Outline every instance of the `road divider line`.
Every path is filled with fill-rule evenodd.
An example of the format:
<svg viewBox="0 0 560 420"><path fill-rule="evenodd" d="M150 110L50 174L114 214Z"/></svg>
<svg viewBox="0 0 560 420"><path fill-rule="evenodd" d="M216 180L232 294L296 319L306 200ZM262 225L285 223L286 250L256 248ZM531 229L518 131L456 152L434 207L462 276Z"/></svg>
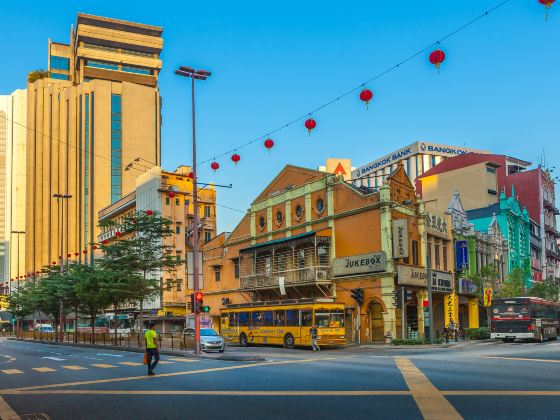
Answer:
<svg viewBox="0 0 560 420"><path fill-rule="evenodd" d="M452 391L441 391L443 395L454 396L560 396L560 391L548 390L504 390L464 390L466 391L458 390L454 390Z"/></svg>
<svg viewBox="0 0 560 420"><path fill-rule="evenodd" d="M317 390L289 391L254 391L204 390L172 390L168 391L160 390L31 390L29 391L21 391L1 392L10 395L46 395L50 394L75 395L181 395L206 396L210 395L217 396L410 396L412 392L408 391L359 390L355 391Z"/></svg>
<svg viewBox="0 0 560 420"><path fill-rule="evenodd" d="M309 362L314 361L318 359L301 359L299 360L294 360L274 362L269 363L265 362L247 364L215 368L211 368L196 370L167 373L158 374L155 376L149 376L145 375L137 376L115 378L96 380L71 382L56 384L41 385L8 389L0 389L0 394L10 393L12 391L23 391L75 386L84 385L105 383L141 380L149 380L153 381L162 378L176 376L196 374L251 368L265 366L291 364Z"/></svg>
<svg viewBox="0 0 560 420"><path fill-rule="evenodd" d="M451 404L443 395L415 365L407 358L397 357L396 364L402 375L424 419L429 420L436 419L447 420L462 419L462 417Z"/></svg>
<svg viewBox="0 0 560 420"><path fill-rule="evenodd" d="M494 359L510 360L521 361L541 362L548 363L560 363L560 360L550 359L541 359L529 358L513 357L491 356L477 356L481 358Z"/></svg>

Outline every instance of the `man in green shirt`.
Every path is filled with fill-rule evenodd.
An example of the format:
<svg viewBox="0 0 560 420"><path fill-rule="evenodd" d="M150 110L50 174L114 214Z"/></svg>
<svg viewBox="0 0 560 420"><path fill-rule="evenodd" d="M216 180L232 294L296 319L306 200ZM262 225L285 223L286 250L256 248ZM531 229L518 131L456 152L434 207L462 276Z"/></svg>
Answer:
<svg viewBox="0 0 560 420"><path fill-rule="evenodd" d="M149 326L149 330L145 334L146 347L146 351L148 355L148 375L154 375L153 369L154 369L160 360L158 348L157 337L157 333L155 330L155 323L151 322ZM154 361L152 365L152 358L154 358Z"/></svg>

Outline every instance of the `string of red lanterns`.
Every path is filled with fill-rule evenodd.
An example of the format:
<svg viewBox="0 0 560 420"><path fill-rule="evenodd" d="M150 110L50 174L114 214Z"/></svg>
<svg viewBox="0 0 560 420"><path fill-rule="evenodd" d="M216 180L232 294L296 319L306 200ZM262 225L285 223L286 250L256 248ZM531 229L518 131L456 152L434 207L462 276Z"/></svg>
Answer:
<svg viewBox="0 0 560 420"><path fill-rule="evenodd" d="M550 9L552 5L556 0L538 0L540 4L544 5L546 12L545 17L545 21L548 20Z"/></svg>

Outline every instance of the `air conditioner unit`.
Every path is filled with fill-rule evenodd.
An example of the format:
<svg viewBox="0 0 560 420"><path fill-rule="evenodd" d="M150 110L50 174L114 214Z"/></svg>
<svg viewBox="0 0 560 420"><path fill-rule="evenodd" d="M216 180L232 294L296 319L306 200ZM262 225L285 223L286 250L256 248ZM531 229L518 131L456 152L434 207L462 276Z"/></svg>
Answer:
<svg viewBox="0 0 560 420"><path fill-rule="evenodd" d="M318 280L324 280L328 279L328 274L327 270L317 270L316 276Z"/></svg>

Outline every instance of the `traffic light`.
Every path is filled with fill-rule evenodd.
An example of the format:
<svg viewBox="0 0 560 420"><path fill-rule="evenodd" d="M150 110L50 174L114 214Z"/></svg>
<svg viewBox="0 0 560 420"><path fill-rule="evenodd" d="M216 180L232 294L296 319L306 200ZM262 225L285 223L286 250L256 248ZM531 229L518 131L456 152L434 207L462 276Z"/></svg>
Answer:
<svg viewBox="0 0 560 420"><path fill-rule="evenodd" d="M393 303L396 308L402 308L403 304L402 299L402 292L400 289L396 289L393 293Z"/></svg>
<svg viewBox="0 0 560 420"><path fill-rule="evenodd" d="M364 301L364 292L362 288L351 289L351 297L357 302L359 306L362 306Z"/></svg>
<svg viewBox="0 0 560 420"><path fill-rule="evenodd" d="M191 313L194 313L195 311L195 300L194 293L191 293L190 296L190 303Z"/></svg>
<svg viewBox="0 0 560 420"><path fill-rule="evenodd" d="M210 307L208 306L203 305L203 300L204 294L200 291L194 294L195 302L195 311L201 313L199 312L207 313L210 311Z"/></svg>
<svg viewBox="0 0 560 420"><path fill-rule="evenodd" d="M406 290L406 300L409 301L413 299L413 291L411 290Z"/></svg>

